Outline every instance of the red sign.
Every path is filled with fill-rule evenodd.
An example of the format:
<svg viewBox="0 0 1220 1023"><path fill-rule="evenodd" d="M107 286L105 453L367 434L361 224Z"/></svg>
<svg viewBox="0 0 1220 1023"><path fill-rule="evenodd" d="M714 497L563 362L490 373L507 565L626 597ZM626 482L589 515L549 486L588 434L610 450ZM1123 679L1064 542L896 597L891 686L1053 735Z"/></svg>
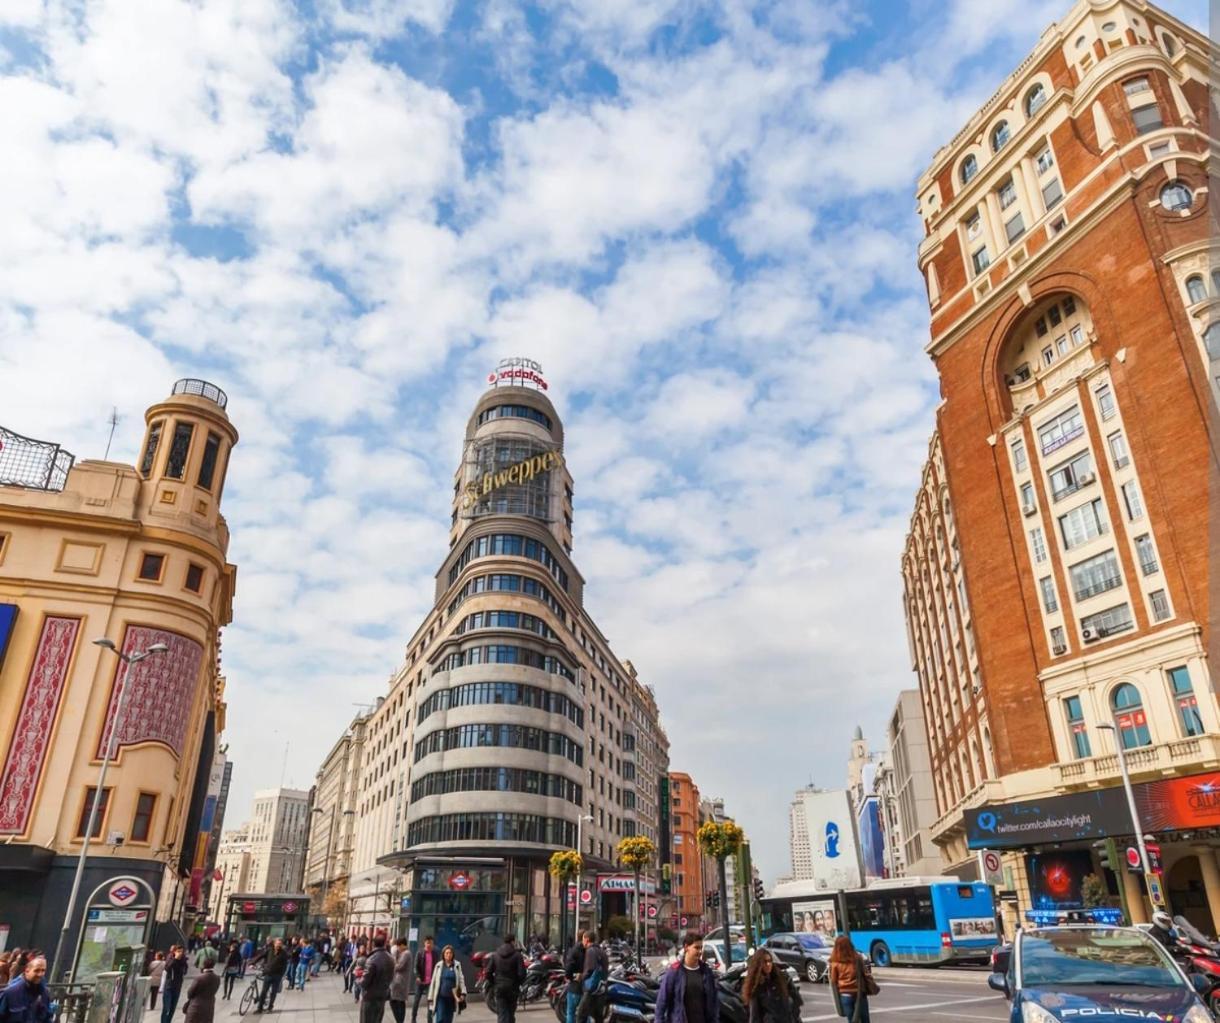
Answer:
<svg viewBox="0 0 1220 1023"><path fill-rule="evenodd" d="M657 907L654 905L649 905L647 912L649 919L655 919L657 916Z"/></svg>
<svg viewBox="0 0 1220 1023"><path fill-rule="evenodd" d="M1163 779L1134 787L1141 822L1147 830L1156 832L1179 829L1192 830L1196 828L1220 826L1220 774L1206 774L1170 779Z"/></svg>
<svg viewBox="0 0 1220 1023"><path fill-rule="evenodd" d="M593 902L593 892L589 889L584 889L581 893L580 898L581 904L587 906Z"/></svg>
<svg viewBox="0 0 1220 1023"><path fill-rule="evenodd" d="M298 908L298 904L293 901L287 901L282 904L282 912L287 915L294 914Z"/></svg>
<svg viewBox="0 0 1220 1023"><path fill-rule="evenodd" d="M688 917L682 916L680 919L680 926L685 927L688 925L689 921Z"/></svg>
<svg viewBox="0 0 1220 1023"><path fill-rule="evenodd" d="M242 904L242 911L243 915L252 915L256 913L257 906L255 902L251 901L247 901Z"/></svg>
<svg viewBox="0 0 1220 1023"><path fill-rule="evenodd" d="M456 890L462 891L467 889L471 883L471 878L466 872L459 871L452 874L449 881L450 887Z"/></svg>
<svg viewBox="0 0 1220 1023"><path fill-rule="evenodd" d="M222 871L218 868L213 871L212 879L216 881L220 881L224 879L224 875Z"/></svg>
<svg viewBox="0 0 1220 1023"><path fill-rule="evenodd" d="M1151 872L1158 875L1163 873L1163 867L1161 859L1161 847L1156 843L1146 843L1145 847L1148 857Z"/></svg>
<svg viewBox="0 0 1220 1023"><path fill-rule="evenodd" d="M1134 847L1127 847L1125 853L1126 862L1130 870L1137 871L1141 869L1141 861L1138 849Z"/></svg>

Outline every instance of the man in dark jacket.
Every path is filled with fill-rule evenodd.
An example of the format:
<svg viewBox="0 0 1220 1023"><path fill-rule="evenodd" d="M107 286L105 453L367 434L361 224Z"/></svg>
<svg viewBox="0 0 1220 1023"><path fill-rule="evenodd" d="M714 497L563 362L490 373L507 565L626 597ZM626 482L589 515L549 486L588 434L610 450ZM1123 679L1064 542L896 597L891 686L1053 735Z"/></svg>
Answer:
<svg viewBox="0 0 1220 1023"><path fill-rule="evenodd" d="M162 1006L161 1023L173 1023L174 1014L189 965L183 946L174 945L164 971L162 982Z"/></svg>
<svg viewBox="0 0 1220 1023"><path fill-rule="evenodd" d="M382 1023L385 1008L389 999L395 964L394 957L386 950L386 937L378 934L373 940L373 952L366 960L364 973L361 983L362 996L361 1001L360 1023Z"/></svg>
<svg viewBox="0 0 1220 1023"><path fill-rule="evenodd" d="M256 1012L273 1011L276 998L280 990L286 973L289 967L289 956L282 939L276 938L270 949L255 958L254 962L262 961L263 978ZM269 1004L265 1004L269 993L270 997Z"/></svg>
<svg viewBox="0 0 1220 1023"><path fill-rule="evenodd" d="M564 958L563 969L568 982L566 993L566 1023L576 1023L576 1012L581 998L580 977L583 971L585 952L583 941L584 931L579 931L576 935L575 942Z"/></svg>
<svg viewBox="0 0 1220 1023"><path fill-rule="evenodd" d="M47 967L46 960L38 955L28 961L22 974L6 985L0 993L0 1023L51 1023L53 1016L51 1009L52 998L44 979Z"/></svg>
<svg viewBox="0 0 1220 1023"><path fill-rule="evenodd" d="M608 960L598 941L597 932L590 930L583 934L584 957L580 978L581 998L576 1010L576 1023L584 1023L591 1016L599 1023L604 1019L605 998L600 989L602 982L607 979L609 967Z"/></svg>
<svg viewBox="0 0 1220 1023"><path fill-rule="evenodd" d="M658 990L655 1014L655 1023L719 1023L719 992L714 971L703 960L703 936L694 932L684 934L682 955L662 976Z"/></svg>
<svg viewBox="0 0 1220 1023"><path fill-rule="evenodd" d="M498 1023L515 1023L515 1013L517 1002L526 974L526 968L522 954L516 945L515 937L512 933L505 935L503 943L490 958L487 969L487 980L495 989Z"/></svg>

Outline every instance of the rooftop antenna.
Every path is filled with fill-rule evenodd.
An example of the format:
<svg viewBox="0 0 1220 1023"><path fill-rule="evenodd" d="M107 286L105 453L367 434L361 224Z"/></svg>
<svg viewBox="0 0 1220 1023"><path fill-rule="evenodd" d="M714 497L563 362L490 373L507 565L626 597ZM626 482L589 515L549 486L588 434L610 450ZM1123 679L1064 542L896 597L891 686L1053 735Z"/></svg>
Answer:
<svg viewBox="0 0 1220 1023"><path fill-rule="evenodd" d="M282 767L280 788L284 788L286 774L286 770L290 743L286 741L285 745L285 749Z"/></svg>
<svg viewBox="0 0 1220 1023"><path fill-rule="evenodd" d="M112 413L107 421L110 426L110 431L103 461L108 459L109 453L115 432L120 418L117 411L117 407L112 407Z"/></svg>

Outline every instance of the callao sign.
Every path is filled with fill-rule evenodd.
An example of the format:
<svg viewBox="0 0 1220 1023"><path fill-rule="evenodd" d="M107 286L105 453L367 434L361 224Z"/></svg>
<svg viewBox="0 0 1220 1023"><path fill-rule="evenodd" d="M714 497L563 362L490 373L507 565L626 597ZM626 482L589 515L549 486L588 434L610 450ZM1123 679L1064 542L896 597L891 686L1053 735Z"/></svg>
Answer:
<svg viewBox="0 0 1220 1023"><path fill-rule="evenodd" d="M531 384L542 390L548 390L548 385L542 375L542 366L535 361L523 358L508 358L500 361L496 369L488 375L488 383L493 386L523 386Z"/></svg>

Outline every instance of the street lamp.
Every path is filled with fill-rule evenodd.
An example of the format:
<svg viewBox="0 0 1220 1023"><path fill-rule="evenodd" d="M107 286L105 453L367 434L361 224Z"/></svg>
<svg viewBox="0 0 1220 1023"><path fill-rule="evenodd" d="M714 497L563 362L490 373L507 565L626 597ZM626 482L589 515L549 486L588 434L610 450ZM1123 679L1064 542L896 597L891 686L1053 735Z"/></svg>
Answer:
<svg viewBox="0 0 1220 1023"><path fill-rule="evenodd" d="M1121 775L1143 870L1146 878L1151 876L1150 862L1134 797L1120 729L1114 722L1097 724L1099 730L1108 731L1113 733Z"/></svg>
<svg viewBox="0 0 1220 1023"><path fill-rule="evenodd" d="M578 873L576 881L576 891L574 895L574 940L579 931L580 899L583 881L583 862L582 827L584 820L592 823L594 819L592 815L580 815L577 820L577 851L581 857L581 869Z"/></svg>
<svg viewBox="0 0 1220 1023"><path fill-rule="evenodd" d="M154 643L146 650L125 654L116 647L113 641L107 638L93 640L94 645L108 649L123 661L126 666L115 701L115 712L104 750L94 797L92 801L63 924L57 943L51 966L50 978L53 982L62 972L61 958L65 942L71 928L72 920L82 881L92 834L97 822L101 802L105 789L105 781L110 761L114 755L116 740L128 691L132 671L135 665L150 656L165 653L170 648L164 643Z"/></svg>

